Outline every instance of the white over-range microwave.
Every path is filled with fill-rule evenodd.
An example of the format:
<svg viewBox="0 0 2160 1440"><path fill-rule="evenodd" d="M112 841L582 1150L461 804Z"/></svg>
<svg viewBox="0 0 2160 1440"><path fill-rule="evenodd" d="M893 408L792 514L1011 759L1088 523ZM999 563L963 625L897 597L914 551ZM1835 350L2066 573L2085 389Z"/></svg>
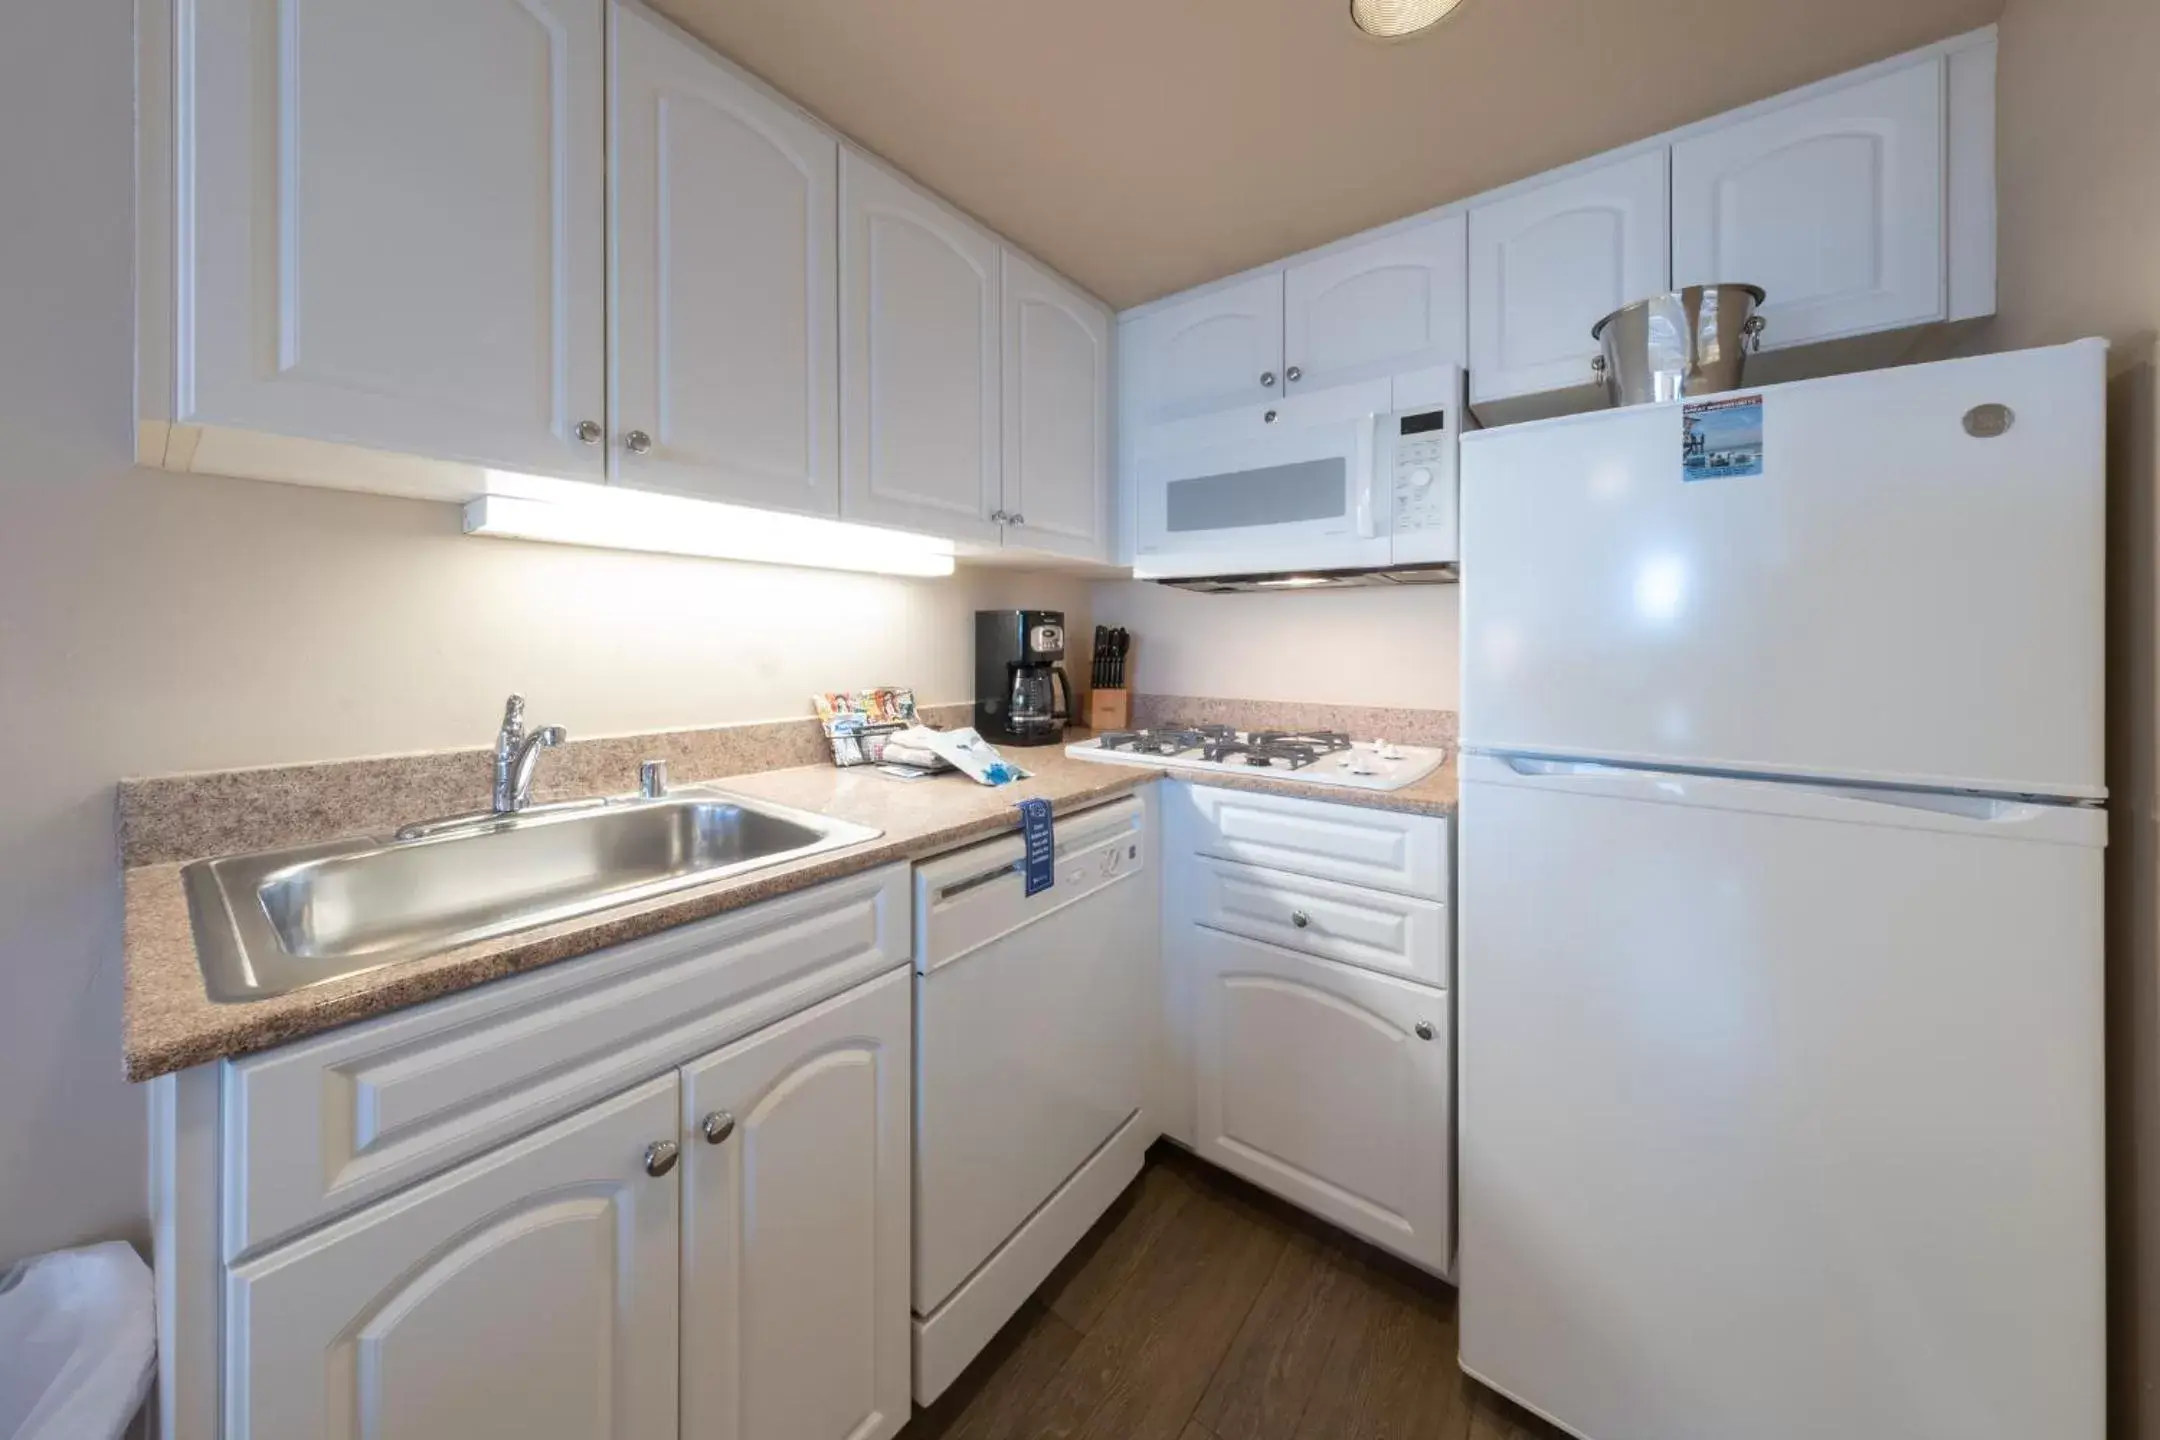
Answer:
<svg viewBox="0 0 2160 1440"><path fill-rule="evenodd" d="M1452 579L1457 558L1458 440L1464 417L1463 371L1452 366L1346 385L1219 414L1156 425L1135 438L1134 575L1207 589L1257 589L1333 583L1395 583Z"/></svg>

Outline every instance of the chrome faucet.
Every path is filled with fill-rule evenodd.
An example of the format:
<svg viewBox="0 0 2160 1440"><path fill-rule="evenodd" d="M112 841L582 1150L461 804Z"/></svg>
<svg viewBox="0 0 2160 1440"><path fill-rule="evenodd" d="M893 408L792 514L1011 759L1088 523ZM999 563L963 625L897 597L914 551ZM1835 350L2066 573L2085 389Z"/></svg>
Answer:
<svg viewBox="0 0 2160 1440"><path fill-rule="evenodd" d="M560 726L543 727L527 734L524 728L524 697L513 694L507 699L502 725L497 737L493 760L493 812L499 816L519 813L530 805L532 786L540 750L562 744L567 732Z"/></svg>

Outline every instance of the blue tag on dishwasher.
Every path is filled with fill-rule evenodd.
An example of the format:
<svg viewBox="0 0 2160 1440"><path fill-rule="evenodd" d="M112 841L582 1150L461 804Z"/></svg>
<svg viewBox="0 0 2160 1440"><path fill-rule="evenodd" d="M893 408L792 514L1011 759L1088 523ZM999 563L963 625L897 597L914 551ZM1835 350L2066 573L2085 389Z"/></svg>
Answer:
<svg viewBox="0 0 2160 1440"><path fill-rule="evenodd" d="M1019 802L1025 847L1025 896L1033 896L1053 886L1055 857L1051 804L1047 799L1032 798Z"/></svg>

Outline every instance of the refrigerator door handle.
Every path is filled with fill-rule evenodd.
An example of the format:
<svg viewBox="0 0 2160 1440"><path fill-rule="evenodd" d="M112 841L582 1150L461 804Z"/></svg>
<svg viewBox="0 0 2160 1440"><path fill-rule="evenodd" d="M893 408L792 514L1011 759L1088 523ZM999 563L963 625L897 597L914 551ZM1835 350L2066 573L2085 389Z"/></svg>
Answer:
<svg viewBox="0 0 2160 1440"><path fill-rule="evenodd" d="M1896 824L1931 829L2017 832L2024 838L2093 845L2105 844L2106 812L2088 807L1991 796L1830 784L1814 781L1630 768L1597 762L1521 756L1465 755L1461 764L1464 781L1483 780L1614 798L1674 803L1847 822Z"/></svg>

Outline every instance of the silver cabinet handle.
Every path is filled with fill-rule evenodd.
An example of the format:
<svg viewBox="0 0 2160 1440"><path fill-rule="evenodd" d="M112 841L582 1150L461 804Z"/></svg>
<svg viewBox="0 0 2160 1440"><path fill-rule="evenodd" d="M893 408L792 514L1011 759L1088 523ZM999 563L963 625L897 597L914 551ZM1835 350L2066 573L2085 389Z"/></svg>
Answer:
<svg viewBox="0 0 2160 1440"><path fill-rule="evenodd" d="M1301 910L1293 910L1291 914L1291 922L1297 928L1303 929L1309 927L1311 922L1309 914Z"/></svg>
<svg viewBox="0 0 2160 1440"><path fill-rule="evenodd" d="M1260 383L1265 387L1272 387L1276 382L1276 375L1272 370L1264 373L1260 378Z"/></svg>
<svg viewBox="0 0 2160 1440"><path fill-rule="evenodd" d="M665 1176L676 1166L680 1151L678 1143L670 1139L649 1144L644 1153L644 1168L647 1174L656 1178Z"/></svg>
<svg viewBox="0 0 2160 1440"><path fill-rule="evenodd" d="M1302 380L1302 371L1299 366L1290 365L1285 372L1285 379L1289 382L1294 383Z"/></svg>
<svg viewBox="0 0 2160 1440"><path fill-rule="evenodd" d="M1433 1026L1430 1022L1421 1020L1414 1025L1414 1032L1420 1040L1431 1041L1434 1037L1435 1031Z"/></svg>
<svg viewBox="0 0 2160 1440"><path fill-rule="evenodd" d="M648 433L641 430L630 430L625 437L626 448L634 454L643 455L650 451L653 443Z"/></svg>
<svg viewBox="0 0 2160 1440"><path fill-rule="evenodd" d="M1271 424L1277 420L1278 416L1278 412L1273 409L1269 409L1264 414L1263 419L1264 423Z"/></svg>
<svg viewBox="0 0 2160 1440"><path fill-rule="evenodd" d="M582 420L574 427L574 434L579 441L588 445L598 444L603 435L603 427L597 422L590 420Z"/></svg>
<svg viewBox="0 0 2160 1440"><path fill-rule="evenodd" d="M731 1112L723 1109L708 1113L700 1123L700 1129L707 1143L717 1145L727 1140L735 1129L736 1121Z"/></svg>

